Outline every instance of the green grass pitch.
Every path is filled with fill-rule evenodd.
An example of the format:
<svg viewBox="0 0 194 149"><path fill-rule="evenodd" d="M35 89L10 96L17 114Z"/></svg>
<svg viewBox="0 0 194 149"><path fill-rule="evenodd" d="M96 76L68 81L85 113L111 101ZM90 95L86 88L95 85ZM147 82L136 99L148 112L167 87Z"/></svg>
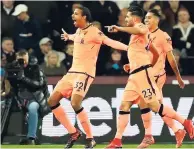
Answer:
<svg viewBox="0 0 194 149"><path fill-rule="evenodd" d="M37 146L30 145L26 146L28 145L2 145L1 147L2 149L7 148L5 149L12 148L37 148L35 149L45 148L50 149L48 148L59 149L64 149L64 145L35 145ZM155 144L151 146L149 147L151 148L175 148L175 144ZM194 149L194 142L193 142L189 144L183 144L181 148L190 148ZM123 148L137 148L137 145L139 144L125 144L124 143ZM106 144L101 144L99 145L98 145L94 148L101 148L101 149L106 147ZM75 145L74 148L81 149L82 147L82 149L85 147L82 145Z"/></svg>

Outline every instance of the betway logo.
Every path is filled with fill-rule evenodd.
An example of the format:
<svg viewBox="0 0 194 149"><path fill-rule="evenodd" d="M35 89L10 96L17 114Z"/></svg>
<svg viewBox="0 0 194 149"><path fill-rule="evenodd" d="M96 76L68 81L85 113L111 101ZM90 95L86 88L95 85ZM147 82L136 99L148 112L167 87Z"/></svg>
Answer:
<svg viewBox="0 0 194 149"><path fill-rule="evenodd" d="M106 101L107 100L100 97L90 97L84 100L82 104L85 109L88 113L88 117L89 117L91 121L93 120L101 122L100 124L96 125L92 125L92 131L94 136L103 136L111 132L112 131L112 127L106 123L106 120L113 120L113 122L116 126L117 121L113 116L113 108L115 108L118 117L119 109L124 89L122 88L117 88L116 91L116 97L112 98L111 103L111 104ZM68 134L67 130L61 125L55 126L53 124L53 115L54 114L50 113L43 118L42 133L42 135L47 136L63 136ZM190 112L194 98L194 97L181 97L178 104L178 108L176 109L175 110L184 117L187 118ZM76 120L76 115L70 104L70 101L66 99L62 99L64 100L61 100L61 104L64 108L68 115L72 123L73 124L78 123L78 128L84 132L84 131L81 125L77 119ZM153 136L160 136L162 132L164 124L163 120L161 118L158 114L156 116L153 112L152 125L152 132ZM139 134L140 133L140 129L137 124L131 125L131 121L133 121L133 119L131 119L128 124L124 133L124 136L135 136ZM164 100L164 104L168 105L172 107L172 103L170 98L165 96ZM49 86L49 91L52 92L54 86L50 85ZM91 111L93 107L98 108L98 111ZM178 127L182 129L182 125L177 122ZM169 127L171 135L175 135L174 134ZM132 108L138 108L135 104ZM134 114L136 114L132 112L130 116ZM193 119L194 121L194 116Z"/></svg>

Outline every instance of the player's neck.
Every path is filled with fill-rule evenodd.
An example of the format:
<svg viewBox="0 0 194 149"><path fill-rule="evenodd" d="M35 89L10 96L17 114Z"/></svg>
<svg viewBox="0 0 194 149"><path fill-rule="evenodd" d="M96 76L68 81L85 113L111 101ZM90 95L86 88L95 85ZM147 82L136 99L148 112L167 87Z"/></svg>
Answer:
<svg viewBox="0 0 194 149"><path fill-rule="evenodd" d="M152 32L156 31L159 27L157 25L155 26L154 26L148 30L151 32Z"/></svg>
<svg viewBox="0 0 194 149"><path fill-rule="evenodd" d="M141 20L135 20L134 22L134 26L137 24L142 23Z"/></svg>
<svg viewBox="0 0 194 149"><path fill-rule="evenodd" d="M84 26L79 28L83 30L87 28L92 24L88 22L84 25L82 25Z"/></svg>

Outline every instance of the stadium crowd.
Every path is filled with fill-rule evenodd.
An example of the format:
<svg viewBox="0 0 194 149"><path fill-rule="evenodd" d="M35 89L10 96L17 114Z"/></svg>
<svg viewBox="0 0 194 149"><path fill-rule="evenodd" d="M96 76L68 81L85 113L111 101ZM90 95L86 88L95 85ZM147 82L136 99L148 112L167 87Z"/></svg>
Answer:
<svg viewBox="0 0 194 149"><path fill-rule="evenodd" d="M87 7L91 10L94 25L104 32L104 34L114 39L122 42L128 45L129 39L128 34L120 33L116 35L108 33L104 26L113 25L125 26L125 19L129 5L140 5L145 12L145 13L150 9L157 9L161 15L160 28L171 36L174 49L174 54L182 75L194 75L194 23L194 11L192 10L193 2L183 1L137 1L106 1L102 0L89 2L74 1L10 1L2 0L1 17L2 17L1 24L1 69L7 64L15 60L15 53L22 49L26 49L30 55L37 57L39 64L47 76L61 76L65 74L71 66L72 62L73 48L73 43L60 40L61 28L63 28L67 33L71 34L75 33L76 29L73 24L71 16L72 13L76 7L82 5ZM111 76L127 75L123 70L123 65L128 63L126 52L117 51L106 46L102 45L97 63L97 75L100 76L104 75ZM171 75L173 74L168 64L166 66L167 74Z"/></svg>

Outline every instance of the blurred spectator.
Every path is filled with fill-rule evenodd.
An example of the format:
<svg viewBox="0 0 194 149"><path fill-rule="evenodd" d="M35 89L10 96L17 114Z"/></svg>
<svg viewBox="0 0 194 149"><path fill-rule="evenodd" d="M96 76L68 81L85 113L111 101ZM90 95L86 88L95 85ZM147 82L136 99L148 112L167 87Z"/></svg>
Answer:
<svg viewBox="0 0 194 149"><path fill-rule="evenodd" d="M2 54L1 55L1 64L0 62L1 66L2 70L6 65L7 64L6 55Z"/></svg>
<svg viewBox="0 0 194 149"><path fill-rule="evenodd" d="M112 50L111 57L110 61L106 64L106 74L109 75L115 76L116 75L122 75L124 74L122 62L121 64L121 52L116 50Z"/></svg>
<svg viewBox="0 0 194 149"><path fill-rule="evenodd" d="M9 80L8 81L5 74L5 70L1 68L0 69L0 77L1 91L1 100L2 102L2 97L6 97L10 95L11 87Z"/></svg>
<svg viewBox="0 0 194 149"><path fill-rule="evenodd" d="M166 16L165 16L161 7L159 3L154 3L150 5L150 9L154 9L158 10L158 11L161 16L160 21L160 25L159 25L161 30L165 31L166 32L171 36L172 36L172 27L168 22L166 19Z"/></svg>
<svg viewBox="0 0 194 149"><path fill-rule="evenodd" d="M14 23L15 19L14 16L10 15L13 13L14 9L14 2L13 0L7 1L8 0L4 0L2 1L1 16L1 29L2 33L1 34L1 38L6 37L4 36L11 37L13 36L13 31Z"/></svg>
<svg viewBox="0 0 194 149"><path fill-rule="evenodd" d="M57 1L58 11L59 9L59 14L60 18L63 18L61 19L60 19L60 23L62 26L62 22L64 21L64 19L71 17L72 13L72 6L74 2L72 1Z"/></svg>
<svg viewBox="0 0 194 149"><path fill-rule="evenodd" d="M15 53L13 39L8 37L4 37L2 40L2 46L1 55L5 56L6 57L6 61L9 63L13 62L16 58L16 54Z"/></svg>
<svg viewBox="0 0 194 149"><path fill-rule="evenodd" d="M64 45L64 42L61 41L60 36L61 27L60 20L65 20L63 19L65 18L61 19L61 18L59 14L58 6L56 1L25 1L25 3L28 7L29 9L29 13L31 14L40 22L43 35L43 37L47 37L51 38L54 42L53 47L57 49L61 49ZM64 14L64 11L63 12Z"/></svg>
<svg viewBox="0 0 194 149"><path fill-rule="evenodd" d="M74 34L76 32L76 28L73 23L72 16L71 15L67 18L64 18L62 24L62 26L66 32L70 34ZM78 1L77 1L73 3L72 6L71 12L73 12L71 14L73 14L74 10L78 7L82 6L82 2Z"/></svg>
<svg viewBox="0 0 194 149"><path fill-rule="evenodd" d="M126 22L125 19L127 15L128 11L128 8L124 8L122 9L121 10L119 14L118 19L117 25L118 24L120 26L124 26L122 27L126 26Z"/></svg>
<svg viewBox="0 0 194 149"><path fill-rule="evenodd" d="M65 65L68 71L70 68L71 68L73 59L73 53L74 45L72 41L69 41L66 47L65 52L66 52Z"/></svg>
<svg viewBox="0 0 194 149"><path fill-rule="evenodd" d="M22 50L18 52L16 57L17 61L23 61L23 69L20 69L20 72L15 73L14 77L9 77L9 75L8 74L8 78L12 86L17 97L17 103L22 107L23 111L27 114L26 116L28 124L28 132L25 138L20 139L20 144L26 145L30 144L34 144L38 143L36 132L37 132L38 122L38 117L44 118L43 117L50 112L50 109L46 103L47 103L47 99L49 95L47 84L45 77L43 73L37 64L37 62L36 58L32 57L30 58L28 53L26 50Z"/></svg>
<svg viewBox="0 0 194 149"><path fill-rule="evenodd" d="M191 22L194 22L194 16L193 5L191 1L180 1L180 4L184 6L186 8L187 8L190 14L190 18Z"/></svg>
<svg viewBox="0 0 194 149"><path fill-rule="evenodd" d="M62 61L65 59L65 54L62 52L57 51L52 48L53 41L49 38L47 37L45 37L41 39L39 43L40 48L42 53L44 57L45 58L41 57L43 59L39 59L39 63L41 63L46 60L46 55L51 51L56 51L54 52L58 53L59 57L59 60Z"/></svg>
<svg viewBox="0 0 194 149"><path fill-rule="evenodd" d="M25 3L27 6L30 14L32 14L40 23L42 28L43 34L43 36L50 36L54 34L60 36L60 35L61 34L57 33L57 29L59 31L60 30L59 21L60 18L59 15L56 2L54 1L25 1Z"/></svg>
<svg viewBox="0 0 194 149"><path fill-rule="evenodd" d="M86 5L91 11L93 20L99 21L102 25L103 26L109 25L116 24L118 20L118 17L120 10L115 2L102 0L97 0L99 1L94 1L86 3Z"/></svg>
<svg viewBox="0 0 194 149"><path fill-rule="evenodd" d="M120 12L118 19L117 25L120 26L126 26L125 18L126 18L128 12L128 8L123 8ZM116 40L117 40L123 43L128 44L129 42L129 36L130 38L129 34L128 34L124 32L118 32L117 36L116 34L115 37L116 35Z"/></svg>
<svg viewBox="0 0 194 149"><path fill-rule="evenodd" d="M46 56L45 62L41 65L41 67L43 70L46 76L64 76L62 75L66 74L67 70L66 68L63 64L59 58L59 57L58 53L54 51L50 51Z"/></svg>
<svg viewBox="0 0 194 149"><path fill-rule="evenodd" d="M59 11L59 15L61 19L60 20L60 28L63 28L66 32L70 34L74 34L76 30L75 26L73 24L72 18L72 14L76 5L82 4L82 2L80 1L57 1L57 3ZM69 42L65 42L61 40L62 41L61 44L60 49L63 49L65 45ZM54 44L55 46L55 41Z"/></svg>
<svg viewBox="0 0 194 149"><path fill-rule="evenodd" d="M173 27L173 34L172 39L173 47L181 51L181 57L194 56L194 25L191 21L190 23L190 17L189 13L186 8L181 8L178 12L178 24Z"/></svg>
<svg viewBox="0 0 194 149"><path fill-rule="evenodd" d="M144 11L145 15L147 13L150 8L151 4L155 3L155 0L151 0L145 1L147 0L143 1L135 0L131 2L130 5L131 7L131 5L135 5L141 7Z"/></svg>
<svg viewBox="0 0 194 149"><path fill-rule="evenodd" d="M94 21L91 23L101 31L102 29L101 23L97 21Z"/></svg>
<svg viewBox="0 0 194 149"><path fill-rule="evenodd" d="M132 1L132 0L123 1L113 0L111 1L114 1L116 3L120 10L124 8L129 7L129 6Z"/></svg>
<svg viewBox="0 0 194 149"><path fill-rule="evenodd" d="M164 8L164 13L168 22L171 26L174 26L177 22L177 15L178 11L182 6L180 4L179 0L169 0L171 1L167 1L167 5L165 9Z"/></svg>
<svg viewBox="0 0 194 149"><path fill-rule="evenodd" d="M155 4L155 0L150 0L148 1L144 1L142 7L144 11L144 13L147 13L150 8L150 7L154 2Z"/></svg>
<svg viewBox="0 0 194 149"><path fill-rule="evenodd" d="M34 17L29 15L28 12L28 8L27 6L23 4L20 4L15 7L15 10L13 14L15 16L17 16L17 18L16 22L14 26L14 41L16 50L21 49L27 49L29 53L32 53L38 56L40 53L38 46L38 43L42 36L42 33L41 28L39 23Z"/></svg>
<svg viewBox="0 0 194 149"><path fill-rule="evenodd" d="M111 35L113 39L114 39L123 43L127 45L129 44L130 35L128 33L122 32L118 32L117 34L113 34ZM128 8L123 8L120 12L118 19L117 25L120 26L126 26L125 18L126 18L128 12ZM128 63L128 58L126 52L127 51L121 51L122 57L122 63Z"/></svg>
<svg viewBox="0 0 194 149"><path fill-rule="evenodd" d="M106 71L105 68L105 66L108 60L110 53L110 47L103 45L100 47L100 49L97 62L96 67L96 75L104 75ZM102 27L100 22L96 21L92 22L92 24L100 30L102 30Z"/></svg>

